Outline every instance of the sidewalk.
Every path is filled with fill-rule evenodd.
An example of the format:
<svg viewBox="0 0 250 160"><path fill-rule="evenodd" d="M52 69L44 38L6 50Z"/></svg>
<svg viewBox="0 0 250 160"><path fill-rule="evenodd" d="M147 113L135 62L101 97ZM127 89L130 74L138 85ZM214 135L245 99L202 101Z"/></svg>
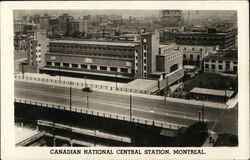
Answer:
<svg viewBox="0 0 250 160"><path fill-rule="evenodd" d="M218 138L218 137L217 133L213 132L214 131L209 130L208 133L209 134L207 138L203 144L202 147L213 147Z"/></svg>
<svg viewBox="0 0 250 160"><path fill-rule="evenodd" d="M116 82L105 81L89 79L86 79L86 83L88 84L101 85L106 86L110 86L114 87L116 86ZM31 77L42 78L46 78L59 81L59 76L51 76L46 74L27 73L25 73L24 76ZM85 79L84 77L82 78L76 78L70 77L60 76L61 77L61 81L68 81L78 83L85 83ZM128 83L119 83L118 81L117 86L120 87L121 87L127 84ZM18 76L22 76L22 75L20 72L19 74L15 74Z"/></svg>
<svg viewBox="0 0 250 160"><path fill-rule="evenodd" d="M204 101L190 100L175 98L159 96L132 92L120 91L115 90L116 83L112 82L95 80L87 79L86 82L88 85L91 84L93 85L93 91L105 93L117 94L122 95L127 95L127 96L131 95L135 97L139 97L144 98L158 100L164 100L170 102L182 103L187 104L194 105L199 107L203 105L206 107L222 109L230 109L234 107L237 104L238 100L238 96L228 101L227 104L222 103L210 102ZM29 81L33 83L42 84L52 85L55 86L68 87L70 86L74 88L82 89L84 87L83 83L84 85L85 80L80 78L74 78L61 76L61 82L64 81L68 83L59 83L54 82L59 80L59 76L51 76L43 74L25 73L24 77L42 78L46 78L54 81L52 82L48 81L30 80L19 78L21 79L15 78L15 81ZM122 87L123 86L127 84L125 83L117 83L118 87ZM97 85L108 86L108 90L104 87L96 86ZM16 75L22 77L22 74L18 74ZM73 86L71 82L75 82ZM110 87L114 88L112 89L112 91Z"/></svg>
<svg viewBox="0 0 250 160"><path fill-rule="evenodd" d="M28 128L20 127L15 126L15 144L17 144L29 138L30 137L31 137L36 134L39 133L37 130L33 130Z"/></svg>
<svg viewBox="0 0 250 160"><path fill-rule="evenodd" d="M229 99L226 103L227 107L227 109L231 109L235 106L237 105L238 101L238 94L233 98Z"/></svg>

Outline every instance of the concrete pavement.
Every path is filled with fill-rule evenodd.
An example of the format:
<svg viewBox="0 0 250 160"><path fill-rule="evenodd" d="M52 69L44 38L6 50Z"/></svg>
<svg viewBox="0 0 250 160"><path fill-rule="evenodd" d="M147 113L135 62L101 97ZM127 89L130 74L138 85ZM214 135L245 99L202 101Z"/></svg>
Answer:
<svg viewBox="0 0 250 160"><path fill-rule="evenodd" d="M200 105L193 105L177 102L171 102L162 100L158 100L141 97L132 96L133 116L144 120L143 123L147 119L152 121L154 120L159 122L170 123L181 125L190 125L198 120L198 112L202 110ZM81 91L81 88L72 88L72 106L82 110L89 109L96 111L103 113L109 113L123 117L121 116L129 117L129 108L130 96L111 93L97 92L93 92L89 93ZM50 85L15 81L15 98L20 98L45 103L49 103L58 104L64 106L69 106L69 87L62 87ZM237 130L234 129L237 128L237 109L224 110L215 108L207 107L205 110L205 120L208 124L209 128L213 128L214 131L219 131L219 133L229 132L230 133L237 133ZM89 108L87 106L87 94L89 98Z"/></svg>
<svg viewBox="0 0 250 160"><path fill-rule="evenodd" d="M99 87L95 87L97 88L93 88L94 91L108 93L123 95L127 95L127 96L131 95L135 97L140 97L149 99L160 100L164 100L170 102L175 102L188 104L193 105L197 105L201 106L203 105L206 107L222 109L231 109L235 107L237 103L238 99L237 95L234 99L228 101L227 104L213 102L190 100L175 98L159 96L146 94L130 92L120 91L112 89L112 90ZM66 84L50 82L47 82L35 80L30 80L19 78L15 78L15 81L21 81L35 83L40 84L44 84L56 86L68 87L70 86L74 88L82 88L84 87L80 85L80 83L84 83L84 79L77 78L65 77L61 76L61 80L68 82L75 82L73 85L66 83ZM47 78L51 80L57 80L60 78L57 76L51 76L42 74L26 73L25 72L25 77L42 78ZM87 79L87 84L100 85L106 86L115 87L115 83L114 82L100 81ZM118 83L118 86L121 87L125 85L124 83ZM22 77L22 74L18 74L17 76ZM76 85L75 83L79 83L79 85Z"/></svg>

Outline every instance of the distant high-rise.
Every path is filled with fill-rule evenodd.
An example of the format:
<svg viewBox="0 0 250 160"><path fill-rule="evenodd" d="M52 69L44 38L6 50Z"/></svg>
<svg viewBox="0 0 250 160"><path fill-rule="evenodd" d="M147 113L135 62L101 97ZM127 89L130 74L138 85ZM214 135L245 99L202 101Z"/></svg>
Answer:
<svg viewBox="0 0 250 160"><path fill-rule="evenodd" d="M181 10L162 10L160 16L161 14L161 25L165 27L178 27L184 24L184 20L183 15Z"/></svg>

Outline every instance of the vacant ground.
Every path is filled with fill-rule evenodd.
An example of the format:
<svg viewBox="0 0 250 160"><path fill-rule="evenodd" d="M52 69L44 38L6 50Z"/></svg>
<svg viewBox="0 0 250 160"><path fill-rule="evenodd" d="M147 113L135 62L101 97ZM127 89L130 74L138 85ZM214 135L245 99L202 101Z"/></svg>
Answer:
<svg viewBox="0 0 250 160"><path fill-rule="evenodd" d="M205 72L203 73L202 73L196 77L190 80L185 81L184 84L184 88L188 91L192 90L195 87L205 88L212 89L224 90L227 89L237 89L238 83L235 77L231 77L222 75L215 73L209 73Z"/></svg>

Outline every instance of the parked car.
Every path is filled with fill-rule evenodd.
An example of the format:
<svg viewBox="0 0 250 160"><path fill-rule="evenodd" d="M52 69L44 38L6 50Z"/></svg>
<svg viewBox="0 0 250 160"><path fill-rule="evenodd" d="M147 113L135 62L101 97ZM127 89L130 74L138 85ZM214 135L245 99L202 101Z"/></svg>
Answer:
<svg viewBox="0 0 250 160"><path fill-rule="evenodd" d="M86 87L81 90L84 92L92 92L92 89L88 87Z"/></svg>

